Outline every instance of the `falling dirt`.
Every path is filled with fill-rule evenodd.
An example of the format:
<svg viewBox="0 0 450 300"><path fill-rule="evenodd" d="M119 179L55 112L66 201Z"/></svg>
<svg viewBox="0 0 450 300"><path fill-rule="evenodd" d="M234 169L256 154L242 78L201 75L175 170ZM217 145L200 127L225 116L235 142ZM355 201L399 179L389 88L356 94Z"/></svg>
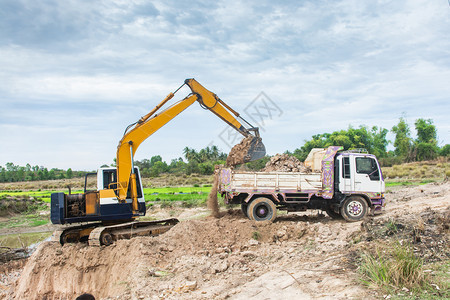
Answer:
<svg viewBox="0 0 450 300"><path fill-rule="evenodd" d="M210 192L208 196L207 205L208 209L210 209L212 217L218 218L219 216L219 209L217 193L218 189L219 179L220 166L215 166L214 179L212 187Z"/></svg>
<svg viewBox="0 0 450 300"><path fill-rule="evenodd" d="M11 276L9 288L3 295L5 299L72 299L85 292L91 293L98 299L299 299L350 299L374 299L382 297L376 290L369 290L359 284L355 262L359 249L373 248L373 244L396 235L410 242L433 263L449 257L448 218L450 182L397 189L387 193L387 206L384 214L369 217L363 222L348 223L342 220L334 220L318 212L280 214L275 223L250 221L237 209L221 212L221 219L210 218L182 221L165 234L155 237L143 237L118 241L112 246L98 248L80 244L68 244L63 246L53 242L44 242L30 258L16 281ZM394 222L399 230L393 235L387 231L389 222ZM420 238L413 236L415 228Z"/></svg>

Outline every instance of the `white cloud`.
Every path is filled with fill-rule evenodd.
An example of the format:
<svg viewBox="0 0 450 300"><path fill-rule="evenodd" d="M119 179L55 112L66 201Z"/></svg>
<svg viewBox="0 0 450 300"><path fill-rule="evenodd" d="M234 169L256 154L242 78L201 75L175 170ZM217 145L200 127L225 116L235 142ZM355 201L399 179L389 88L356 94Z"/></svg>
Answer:
<svg viewBox="0 0 450 300"><path fill-rule="evenodd" d="M263 136L269 153L293 150L313 134L328 132L362 124L377 125L390 129L405 111L411 124L417 118L431 118L436 122L440 139L447 144L450 138L448 112L450 61L449 5L444 1L387 1L367 2L352 0L333 1L249 2L216 2L196 1L188 3L173 1L99 1L95 2L61 1L40 2L11 0L0 3L0 131L3 138L16 147L0 147L0 166L7 162L40 164L50 167L66 167L90 169L111 161L118 141L125 127L146 113L188 77L194 77L240 112L263 90L284 112L280 118L268 121ZM166 160L180 156L183 146L202 148L214 140L224 149L217 137L225 126L220 120L195 105L143 143L137 155L139 159L162 153ZM189 93L183 88L177 99Z"/></svg>

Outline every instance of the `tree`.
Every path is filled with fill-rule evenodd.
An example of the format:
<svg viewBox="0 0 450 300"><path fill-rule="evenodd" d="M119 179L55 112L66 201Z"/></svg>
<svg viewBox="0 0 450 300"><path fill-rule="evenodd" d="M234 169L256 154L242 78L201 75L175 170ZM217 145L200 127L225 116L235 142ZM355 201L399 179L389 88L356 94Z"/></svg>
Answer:
<svg viewBox="0 0 450 300"><path fill-rule="evenodd" d="M351 126L346 130L335 131L332 133L326 133L313 135L311 140L305 142L301 148L294 150L293 155L297 157L300 161L304 161L312 148L326 148L330 146L343 146L344 150L363 148L369 152L375 154L380 157L386 156L386 148L389 142L386 137L388 130L383 128L374 126L370 131L366 126L361 126L358 128L354 128Z"/></svg>
<svg viewBox="0 0 450 300"><path fill-rule="evenodd" d="M194 162L198 163L200 161L199 156L199 154L195 151L197 150L187 147L186 146L183 150L184 157L185 157L188 162Z"/></svg>
<svg viewBox="0 0 450 300"><path fill-rule="evenodd" d="M151 168L150 171L150 176L152 177L156 177L160 175L160 174L168 171L168 167L166 163L167 162L158 161L157 160Z"/></svg>
<svg viewBox="0 0 450 300"><path fill-rule="evenodd" d="M390 142L388 141L386 137L389 131L387 129L375 126L372 127L372 131L371 133L373 138L372 143L372 148L370 152L376 155L376 156L380 158L388 156L387 155L387 147Z"/></svg>
<svg viewBox="0 0 450 300"><path fill-rule="evenodd" d="M437 133L435 125L433 125L433 121L430 119L425 120L420 118L415 121L415 127L417 131L417 142L420 143L436 143L437 145Z"/></svg>
<svg viewBox="0 0 450 300"><path fill-rule="evenodd" d="M437 135L436 128L433 124L433 121L430 119L424 120L426 119L417 119L415 122L415 126L417 133L417 138L415 142L416 158L418 161L424 160L428 160L433 159L437 157L439 151L439 147L437 145Z"/></svg>
<svg viewBox="0 0 450 300"><path fill-rule="evenodd" d="M404 158L405 159L409 160L410 158L412 147L412 139L410 135L410 131L409 126L403 117L401 117L398 124L394 126L391 130L395 135L394 148L395 146L395 154Z"/></svg>
<svg viewBox="0 0 450 300"><path fill-rule="evenodd" d="M450 156L450 144L447 144L443 146L440 150L439 155L444 156Z"/></svg>
<svg viewBox="0 0 450 300"><path fill-rule="evenodd" d="M158 162L162 162L162 157L159 155L155 155L157 156L152 156L150 160L150 167L152 167Z"/></svg>
<svg viewBox="0 0 450 300"><path fill-rule="evenodd" d="M68 168L66 172L66 177L67 179L71 179L73 176L73 172L71 168Z"/></svg>

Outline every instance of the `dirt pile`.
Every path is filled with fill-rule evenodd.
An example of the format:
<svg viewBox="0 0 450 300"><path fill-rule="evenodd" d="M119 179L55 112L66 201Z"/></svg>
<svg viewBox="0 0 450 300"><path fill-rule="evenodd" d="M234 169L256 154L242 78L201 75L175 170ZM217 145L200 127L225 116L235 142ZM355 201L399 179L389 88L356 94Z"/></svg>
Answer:
<svg viewBox="0 0 450 300"><path fill-rule="evenodd" d="M43 243L29 260L14 287L14 299L72 299L85 292L92 293L98 299L255 299L262 297L272 299L346 299L353 298L378 299L384 296L360 286L357 279L357 257L361 250L372 249L379 243L395 238L412 243L416 253L429 262L449 259L448 247L450 192L450 183L436 185L432 184L415 187L399 188L388 192L386 212L369 218L363 222L348 223L342 220L334 220L317 212L280 214L275 223L249 221L238 209L221 212L221 219L210 218L182 221L165 234L155 237L143 237L119 241L110 247L93 248L84 244L63 246L53 243Z"/></svg>
<svg viewBox="0 0 450 300"><path fill-rule="evenodd" d="M233 167L239 164L242 164L246 162L246 155L247 155L250 148L253 140L254 140L254 136L249 136L245 138L241 141L241 142L233 147L229 153L226 160L226 166L229 167Z"/></svg>
<svg viewBox="0 0 450 300"><path fill-rule="evenodd" d="M295 157L287 154L276 154L267 162L265 167L260 171L269 172L279 171L282 172L300 172L304 173L311 172L311 169L306 167L302 162Z"/></svg>
<svg viewBox="0 0 450 300"><path fill-rule="evenodd" d="M449 235L450 231L449 227L450 221L450 206L442 211L432 210L429 208L413 216L409 215L405 215L395 219L391 218L370 218L362 222L362 238L367 241L380 240L384 240L388 241L392 240L414 245L414 252L422 258L426 262L433 262L445 260L450 256L450 247L449 249L450 240Z"/></svg>
<svg viewBox="0 0 450 300"><path fill-rule="evenodd" d="M30 258L15 288L15 299L40 299L44 297L63 299L73 299L78 295L87 292L91 293L98 299L119 296L123 299L131 299L130 288L138 297L144 296L176 293L176 289L184 286L187 281L195 281L197 286L207 286L217 273L240 274L244 271L253 272L257 266L252 264L262 256L253 251L262 243L278 244L282 241L296 241L301 239L306 231L304 224L291 223L286 225L282 223L274 224L256 224L244 219L239 210L229 210L219 219L192 220L180 223L163 235L155 237L143 237L118 241L113 246L97 248L81 244L67 244L63 246L53 242L44 242ZM251 239L255 236L258 240Z"/></svg>

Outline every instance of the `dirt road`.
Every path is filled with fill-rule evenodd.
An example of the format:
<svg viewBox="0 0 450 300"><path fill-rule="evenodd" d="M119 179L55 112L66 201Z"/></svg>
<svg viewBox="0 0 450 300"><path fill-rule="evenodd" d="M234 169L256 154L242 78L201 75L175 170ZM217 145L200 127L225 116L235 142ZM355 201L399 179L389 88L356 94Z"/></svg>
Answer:
<svg viewBox="0 0 450 300"><path fill-rule="evenodd" d="M217 219L211 217L195 220L182 221L163 236L135 238L129 241L119 241L113 246L98 248L89 247L83 244L61 246L52 242L43 243L28 261L21 272L21 277L0 295L17 299L71 299L84 292L91 292L98 299L341 299L381 298L379 294L358 284L355 260L359 250L373 245L377 237L372 233L373 228L382 228L389 219L401 224L406 229L420 221L424 228L421 244L416 244L419 250L423 248L424 258L437 260L449 254L448 234L442 233L442 222L447 223L448 229L450 198L450 183L444 183L397 189L388 194L386 212L381 215L367 218L364 222L348 223L342 220L333 220L317 212L282 215L273 223L256 223L245 218L239 210L221 211L222 217ZM427 249L433 244L437 252L428 257Z"/></svg>

